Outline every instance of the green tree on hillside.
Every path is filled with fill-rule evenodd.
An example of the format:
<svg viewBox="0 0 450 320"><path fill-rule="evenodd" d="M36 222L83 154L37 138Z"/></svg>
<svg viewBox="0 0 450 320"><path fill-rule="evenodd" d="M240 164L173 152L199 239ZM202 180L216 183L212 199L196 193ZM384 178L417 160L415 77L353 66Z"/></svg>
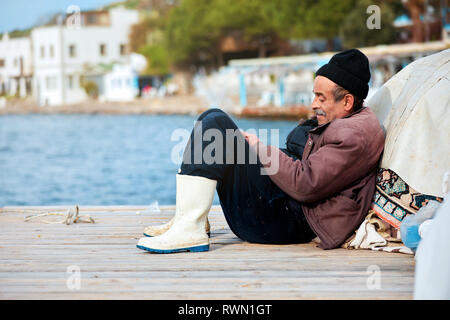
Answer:
<svg viewBox="0 0 450 320"><path fill-rule="evenodd" d="M276 29L282 25L282 15L276 9L280 8L275 1L259 0L184 0L170 13L166 31L166 37L169 51L171 52L173 61L200 64L213 60L217 66L223 65L223 61L221 49L222 40L228 36L237 36L246 41L253 44L257 47L261 57L265 57L268 44L276 40L280 32Z"/></svg>
<svg viewBox="0 0 450 320"><path fill-rule="evenodd" d="M144 0L136 1L134 0L131 4L141 11L141 21L132 27L129 38L131 51L140 53L146 57L148 65L146 69L143 73L150 75L160 75L169 73L170 64L164 37L165 28L167 21L168 14L174 5L173 3L165 0Z"/></svg>
<svg viewBox="0 0 450 320"><path fill-rule="evenodd" d="M243 41L258 52L260 57L267 56L269 48L276 48L286 43L278 40L322 38L327 40L329 50L333 49L333 39L340 36L345 46L352 47L392 42L395 34L391 23L395 15L391 7L397 0L382 1L378 0L286 0L279 1L268 0L133 0L133 4L143 12L142 21L133 28L131 39L131 49L144 54L151 63L147 72L162 72L169 69L172 65L187 68L206 65L218 67L224 64L223 45L225 40L231 38ZM366 26L367 7L372 4L378 4L381 8L383 29L379 30L368 30ZM270 52L283 52L281 49Z"/></svg>
<svg viewBox="0 0 450 320"><path fill-rule="evenodd" d="M395 40L397 31L393 25L393 23L395 16L394 12L389 3L385 1L363 0L359 0L354 9L347 15L342 24L340 30L340 36L344 48L360 47L367 46L372 46L380 44L389 43ZM369 16L366 11L369 6L374 4L380 6L381 24L381 29L371 29L367 28L366 22Z"/></svg>
<svg viewBox="0 0 450 320"><path fill-rule="evenodd" d="M357 0L308 0L304 1L301 1L295 11L297 17L295 25L293 27L292 35L297 38L322 38L327 40L327 49L332 51L333 47L332 45L334 37L338 36L340 27L345 18L356 4Z"/></svg>

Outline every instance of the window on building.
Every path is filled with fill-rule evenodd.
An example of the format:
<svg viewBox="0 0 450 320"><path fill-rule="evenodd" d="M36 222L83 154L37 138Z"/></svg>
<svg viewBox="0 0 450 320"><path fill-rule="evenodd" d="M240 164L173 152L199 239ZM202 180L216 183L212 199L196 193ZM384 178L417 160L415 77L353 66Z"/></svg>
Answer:
<svg viewBox="0 0 450 320"><path fill-rule="evenodd" d="M97 24L97 16L94 12L94 14L91 14L87 15L87 24L89 25L93 25Z"/></svg>
<svg viewBox="0 0 450 320"><path fill-rule="evenodd" d="M67 85L69 89L73 89L74 87L74 77L73 75L69 75L68 77L67 75Z"/></svg>
<svg viewBox="0 0 450 320"><path fill-rule="evenodd" d="M81 75L78 76L77 86L80 87L84 87L86 83L86 79L85 76Z"/></svg>
<svg viewBox="0 0 450 320"><path fill-rule="evenodd" d="M3 68L5 65L5 60L4 59L0 59L0 68Z"/></svg>
<svg viewBox="0 0 450 320"><path fill-rule="evenodd" d="M108 26L110 25L109 12L107 11L96 11L94 12L83 12L81 13L81 17L84 26Z"/></svg>
<svg viewBox="0 0 450 320"><path fill-rule="evenodd" d="M53 58L54 56L54 46L52 45L50 45L50 51L49 49L50 55L50 57Z"/></svg>
<svg viewBox="0 0 450 320"><path fill-rule="evenodd" d="M56 88L57 83L56 78L55 76L47 76L46 79L46 86L47 90L55 90Z"/></svg>
<svg viewBox="0 0 450 320"><path fill-rule="evenodd" d="M76 49L75 45L69 45L69 56L73 58L74 57L76 57Z"/></svg>
<svg viewBox="0 0 450 320"><path fill-rule="evenodd" d="M122 55L122 56L126 54L126 48L125 44L120 44L120 55Z"/></svg>
<svg viewBox="0 0 450 320"><path fill-rule="evenodd" d="M45 48L46 47L42 46L40 48L40 54L41 58L45 58Z"/></svg>
<svg viewBox="0 0 450 320"><path fill-rule="evenodd" d="M106 54L106 44L100 44L100 54L101 56L105 56Z"/></svg>

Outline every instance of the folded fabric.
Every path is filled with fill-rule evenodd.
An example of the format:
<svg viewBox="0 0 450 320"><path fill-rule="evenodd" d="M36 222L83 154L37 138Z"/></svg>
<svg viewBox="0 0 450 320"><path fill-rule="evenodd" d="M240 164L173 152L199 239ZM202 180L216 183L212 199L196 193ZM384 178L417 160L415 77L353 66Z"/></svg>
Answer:
<svg viewBox="0 0 450 320"><path fill-rule="evenodd" d="M353 239L349 244L349 248L360 249L371 249L378 246L383 246L387 245L387 240L382 237L375 229L375 225L371 224L368 220L364 220L357 231L356 235Z"/></svg>
<svg viewBox="0 0 450 320"><path fill-rule="evenodd" d="M381 168L378 171L376 183L376 188L371 209L376 212L377 216L397 229L399 229L402 222L407 216L416 214L422 207L427 205L431 201L443 202L442 198L431 195L423 194L415 190L409 185L398 175L393 170Z"/></svg>
<svg viewBox="0 0 450 320"><path fill-rule="evenodd" d="M400 235L396 230L392 230L391 226L387 224L382 220L377 217L376 212L371 210L354 235L345 242L341 247L348 249L364 249L377 251L381 251L401 253L414 255L414 252L409 248L402 245Z"/></svg>

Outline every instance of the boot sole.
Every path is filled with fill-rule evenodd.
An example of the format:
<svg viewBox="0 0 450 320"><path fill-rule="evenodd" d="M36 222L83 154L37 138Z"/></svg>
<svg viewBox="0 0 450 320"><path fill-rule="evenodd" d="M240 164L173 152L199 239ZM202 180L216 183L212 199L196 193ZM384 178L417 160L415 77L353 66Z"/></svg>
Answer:
<svg viewBox="0 0 450 320"><path fill-rule="evenodd" d="M174 249L167 250L155 249L137 245L137 248L151 252L165 254L183 252L202 252L209 251L209 245L204 245L191 247Z"/></svg>
<svg viewBox="0 0 450 320"><path fill-rule="evenodd" d="M146 237L152 237L154 236L144 233L142 234ZM210 232L207 232L208 237L210 238Z"/></svg>

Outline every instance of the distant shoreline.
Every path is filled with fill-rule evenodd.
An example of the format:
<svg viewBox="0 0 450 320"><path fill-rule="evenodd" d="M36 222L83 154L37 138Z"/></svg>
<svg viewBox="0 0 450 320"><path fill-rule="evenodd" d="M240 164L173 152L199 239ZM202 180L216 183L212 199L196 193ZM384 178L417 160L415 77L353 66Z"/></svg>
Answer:
<svg viewBox="0 0 450 320"><path fill-rule="evenodd" d="M38 106L31 98L25 99L17 99L7 102L6 106L0 108L0 115L25 114L195 114L205 109L203 100L193 96L172 96L174 97L157 98L149 100L143 99L138 99L128 102L101 102L97 100L89 100L74 104L51 106Z"/></svg>
<svg viewBox="0 0 450 320"><path fill-rule="evenodd" d="M30 99L26 100L18 100L9 101L6 106L0 108L0 115L57 114L61 115L70 114L88 114L93 115L97 114L112 115L196 115L200 114L209 108L204 100L198 97L187 95L150 99L152 100L139 99L129 102L100 102L96 100L91 100L76 104L55 106L38 106L35 102ZM257 107L237 108L234 110L225 109L225 111L239 118L251 118L273 120L298 120L311 116L311 111L308 107Z"/></svg>

